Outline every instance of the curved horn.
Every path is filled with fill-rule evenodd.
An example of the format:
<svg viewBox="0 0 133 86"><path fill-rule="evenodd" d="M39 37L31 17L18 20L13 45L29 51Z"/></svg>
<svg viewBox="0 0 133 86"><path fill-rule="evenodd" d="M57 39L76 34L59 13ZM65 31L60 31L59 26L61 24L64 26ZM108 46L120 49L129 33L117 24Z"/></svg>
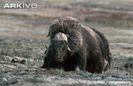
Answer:
<svg viewBox="0 0 133 86"><path fill-rule="evenodd" d="M54 39L61 40L65 40L67 43L68 41L66 34L59 32L60 33L56 33L54 37Z"/></svg>
<svg viewBox="0 0 133 86"><path fill-rule="evenodd" d="M71 47L68 47L68 51L70 52L73 51L69 48Z"/></svg>

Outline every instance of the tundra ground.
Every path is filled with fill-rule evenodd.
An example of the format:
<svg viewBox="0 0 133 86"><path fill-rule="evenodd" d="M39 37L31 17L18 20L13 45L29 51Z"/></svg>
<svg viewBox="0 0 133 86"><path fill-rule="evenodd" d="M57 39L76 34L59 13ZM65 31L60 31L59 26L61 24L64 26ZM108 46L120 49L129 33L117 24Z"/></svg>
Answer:
<svg viewBox="0 0 133 86"><path fill-rule="evenodd" d="M38 8L34 9L3 9L2 7L4 2L12 2L9 0L4 1L0 2L0 86L89 86L87 85L94 86L121 86L121 85L125 86L129 86L133 85L133 7L132 3L133 1L129 0L107 0L109 1L103 0L98 1L96 0L48 0L44 1L42 0L34 1L36 0L31 0L31 2L35 2L38 4ZM88 72L77 71L67 72L60 70L56 70L50 69L52 70L40 69L43 63L44 53L46 49L45 45L46 46L50 45L47 36L48 28L56 18L60 17L63 16L71 16L75 17L85 25L95 28L104 33L108 40L109 40L111 52L113 57L112 65L111 69L104 73L100 74L92 74ZM13 2L18 1L16 0L12 0Z"/></svg>

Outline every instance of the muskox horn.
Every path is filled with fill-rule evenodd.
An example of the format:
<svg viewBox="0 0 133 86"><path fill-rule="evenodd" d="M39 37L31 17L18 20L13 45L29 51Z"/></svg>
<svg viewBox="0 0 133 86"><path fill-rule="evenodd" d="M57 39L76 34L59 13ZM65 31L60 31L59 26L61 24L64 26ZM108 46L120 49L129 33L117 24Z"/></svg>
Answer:
<svg viewBox="0 0 133 86"><path fill-rule="evenodd" d="M68 47L68 51L70 52L73 51L69 48L71 47Z"/></svg>
<svg viewBox="0 0 133 86"><path fill-rule="evenodd" d="M68 42L68 40L66 34L60 32L56 34L55 33L54 39L59 40L63 40L67 42Z"/></svg>

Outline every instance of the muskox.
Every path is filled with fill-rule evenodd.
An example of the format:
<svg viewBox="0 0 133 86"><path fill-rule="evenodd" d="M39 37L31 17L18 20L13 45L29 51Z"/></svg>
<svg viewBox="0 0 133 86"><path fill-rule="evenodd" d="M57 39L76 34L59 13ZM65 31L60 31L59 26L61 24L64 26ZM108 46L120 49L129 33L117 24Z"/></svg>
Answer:
<svg viewBox="0 0 133 86"><path fill-rule="evenodd" d="M44 63L42 67L43 68L61 68L65 70L66 71L72 71L76 69L79 69L85 71L85 70L89 72L96 73L101 73L106 70L110 67L111 59L111 54L109 49L109 45L107 40L103 34L97 30L96 29L87 27L81 24L77 19L70 17L64 17L62 18L56 19L56 21L50 26L48 36L50 36L50 44L48 50L47 48L46 56L44 59Z"/></svg>

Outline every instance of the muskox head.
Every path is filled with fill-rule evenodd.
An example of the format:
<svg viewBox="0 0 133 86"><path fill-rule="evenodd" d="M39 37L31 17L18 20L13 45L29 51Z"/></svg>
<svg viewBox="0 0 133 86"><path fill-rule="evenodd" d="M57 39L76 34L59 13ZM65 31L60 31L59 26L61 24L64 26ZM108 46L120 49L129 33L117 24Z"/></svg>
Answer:
<svg viewBox="0 0 133 86"><path fill-rule="evenodd" d="M65 58L65 54L66 56L67 52L71 52L70 48L68 46L68 39L66 34L60 32L58 33L57 33L53 36L55 37L51 39L51 46L54 53L54 60L57 62L62 62Z"/></svg>

